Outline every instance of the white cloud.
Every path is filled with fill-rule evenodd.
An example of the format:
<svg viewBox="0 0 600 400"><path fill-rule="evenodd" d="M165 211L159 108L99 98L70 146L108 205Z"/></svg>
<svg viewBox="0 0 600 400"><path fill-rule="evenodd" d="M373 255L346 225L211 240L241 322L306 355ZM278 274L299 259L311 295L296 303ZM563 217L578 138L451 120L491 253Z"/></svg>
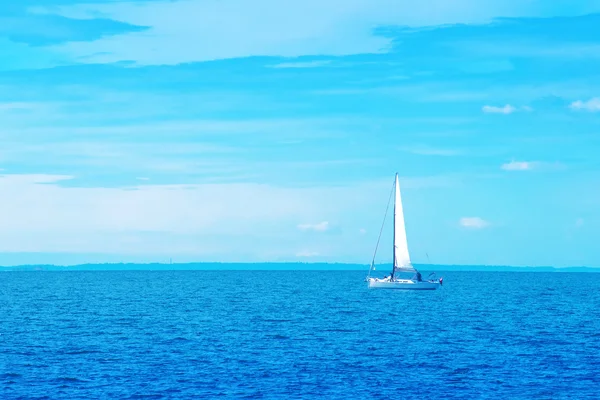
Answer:
<svg viewBox="0 0 600 400"><path fill-rule="evenodd" d="M575 222L575 226L578 227L582 227L584 224L584 219L582 218L577 218Z"/></svg>
<svg viewBox="0 0 600 400"><path fill-rule="evenodd" d="M367 230L363 228L361 228L360 230L359 228L359 233L363 235L367 233Z"/></svg>
<svg viewBox="0 0 600 400"><path fill-rule="evenodd" d="M503 164L502 163L501 169L509 171L519 171L530 170L535 168L539 166L540 164L539 162L525 161L511 161L511 162Z"/></svg>
<svg viewBox="0 0 600 400"><path fill-rule="evenodd" d="M3 134L9 134L17 139L27 135L52 139L58 135L64 135L70 138L81 137L76 145L85 144L92 146L115 146L105 142L106 136L117 136L128 139L127 146L153 147L155 143L139 143L139 139L158 138L162 144L166 135L177 133L183 139L193 139L194 143L174 143L168 146L161 146L164 152L170 152L173 145L178 154L189 153L188 148L197 149L201 147L204 151L215 153L240 149L235 146L205 143L198 143L198 135L218 135L222 134L239 135L258 134L275 136L279 141L287 138L300 139L340 137L331 131L347 124L365 124L372 123L371 119L355 117L295 118L277 118L237 120L177 119L136 124L123 124L106 125L105 121L98 121L96 126L85 125L73 122L74 116L66 112L60 114L65 122L71 122L68 126L55 127L51 125L55 120L37 117L44 122L42 126L32 126L21 119L16 123L3 129ZM111 118L121 119L124 115L109 113ZM84 115L84 120L98 115L98 111L93 114ZM142 115L140 119L146 119L149 115ZM117 145L121 145L124 139L120 139ZM108 113L101 112L105 119ZM98 140L94 142L93 136Z"/></svg>
<svg viewBox="0 0 600 400"><path fill-rule="evenodd" d="M579 100L575 101L569 105L569 109L570 108L574 110L580 110L592 112L600 112L600 97L595 97L587 101L583 101Z"/></svg>
<svg viewBox="0 0 600 400"><path fill-rule="evenodd" d="M95 187L78 187L71 176L53 175L0 175L0 213L0 253L47 253L76 254L81 259L89 256L94 260L159 260L220 261L294 261L301 250L320 253L319 259L342 262L359 260L372 251L372 243L366 242L357 234L359 227L379 229L381 206L389 193L390 179L323 187L297 187L257 184L221 183L162 185L142 180L126 188ZM332 220L360 224L354 231L338 229ZM313 236L297 228L298 221L305 222L305 228L318 234ZM409 186L419 185L417 178Z"/></svg>
<svg viewBox="0 0 600 400"><path fill-rule="evenodd" d="M37 116L43 113L52 113L57 111L58 104L54 103L32 102L0 102L0 114L4 117L15 116L22 119L23 114L30 115L35 115Z"/></svg>
<svg viewBox="0 0 600 400"><path fill-rule="evenodd" d="M49 175L2 175L0 182L0 214L0 252L50 252L136 254L218 254L220 259L229 259L242 255L255 258L274 247L292 257L303 240L311 241L293 229L295 220L314 220L316 216L325 214L340 219L352 214L351 210L374 208L377 199L372 199L373 184L328 188L297 188L255 184L156 185L145 182L141 185L127 188L84 187L58 186L72 177ZM329 229L329 222L314 223L309 229L322 231Z"/></svg>
<svg viewBox="0 0 600 400"><path fill-rule="evenodd" d="M323 232L328 230L329 228L329 223L328 221L324 221L319 223L313 224L306 223L297 225L298 229L305 231L308 230L319 232Z"/></svg>
<svg viewBox="0 0 600 400"><path fill-rule="evenodd" d="M15 103L0 103L0 111L4 111L21 110L31 109L35 107L35 105L31 103L17 102L13 102Z"/></svg>
<svg viewBox="0 0 600 400"><path fill-rule="evenodd" d="M464 217L460 219L459 224L463 227L473 229L481 229L486 227L490 225L489 222L479 217Z"/></svg>
<svg viewBox="0 0 600 400"><path fill-rule="evenodd" d="M512 162L505 163L501 165L501 169L508 171L520 171L541 170L545 171L560 170L566 168L566 166L560 162L548 163L550 162L530 161L510 161Z"/></svg>
<svg viewBox="0 0 600 400"><path fill-rule="evenodd" d="M319 252L311 251L304 250L297 253L296 252L296 257L306 258L310 258L319 256L320 254Z"/></svg>
<svg viewBox="0 0 600 400"><path fill-rule="evenodd" d="M36 8L37 12L59 13L64 16L82 19L101 16L136 25L152 27L149 31L137 32L102 38L92 42L74 42L52 47L53 50L81 62L109 62L133 60L139 64L171 64L258 55L295 57L301 55L338 55L382 52L389 47L391 39L373 35L374 27L392 25L427 26L451 23L478 23L490 21L494 17L537 15L540 11L530 5L515 1L498 2L474 0L458 0L453 2L434 0L421 4L406 0L348 0L344 1L296 0L285 1L271 0L258 0L251 2L240 0L207 1L203 0L171 1L164 0L140 3L118 1L107 4L85 4L54 8Z"/></svg>
<svg viewBox="0 0 600 400"><path fill-rule="evenodd" d="M53 231L57 232L134 231L188 233L196 233L209 228L217 234L226 223L236 223L241 229L256 220L297 218L315 211L315 192L310 190L279 188L265 185L251 184L160 185L145 185L123 189L117 188L95 188L61 187L54 184L72 177L47 175L4 175L0 180L0 191L11 194L0 199L1 231ZM296 201L293 197L295 192L299 197Z"/></svg>
<svg viewBox="0 0 600 400"><path fill-rule="evenodd" d="M486 105L482 107L482 111L485 113L492 113L509 114L513 113L518 110L513 106L509 104L506 105L502 107L492 106Z"/></svg>

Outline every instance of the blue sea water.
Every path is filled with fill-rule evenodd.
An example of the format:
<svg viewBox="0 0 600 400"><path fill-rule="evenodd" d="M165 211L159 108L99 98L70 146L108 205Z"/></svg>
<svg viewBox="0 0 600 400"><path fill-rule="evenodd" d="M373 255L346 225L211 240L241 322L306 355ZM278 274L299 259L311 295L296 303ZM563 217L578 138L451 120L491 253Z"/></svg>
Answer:
<svg viewBox="0 0 600 400"><path fill-rule="evenodd" d="M0 399L159 398L356 399L386 398L409 399L577 399L600 398L600 274L577 273L447 272L442 289L430 292L367 290L363 272L325 271L218 271L101 271L95 272L0 272Z"/></svg>

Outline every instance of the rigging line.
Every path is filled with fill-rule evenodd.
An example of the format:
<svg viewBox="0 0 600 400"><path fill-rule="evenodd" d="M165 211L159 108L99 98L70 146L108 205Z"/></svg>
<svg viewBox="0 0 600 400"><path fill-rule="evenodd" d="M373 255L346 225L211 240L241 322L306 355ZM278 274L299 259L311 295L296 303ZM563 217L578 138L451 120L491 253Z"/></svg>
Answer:
<svg viewBox="0 0 600 400"><path fill-rule="evenodd" d="M371 265L369 269L368 277L369 276L374 265L376 255L379 244L387 216L387 215L391 201L395 186L395 182L394 180L394 185L392 185L392 189L389 196L388 202L385 213L382 225L380 231L376 246Z"/></svg>

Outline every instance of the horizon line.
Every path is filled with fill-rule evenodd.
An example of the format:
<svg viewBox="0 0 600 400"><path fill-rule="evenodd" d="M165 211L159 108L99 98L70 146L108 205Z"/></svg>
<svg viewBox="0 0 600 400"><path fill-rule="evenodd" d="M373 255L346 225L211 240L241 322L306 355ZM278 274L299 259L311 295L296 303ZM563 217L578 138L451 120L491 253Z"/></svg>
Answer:
<svg viewBox="0 0 600 400"><path fill-rule="evenodd" d="M94 263L64 264L38 263L31 264L0 265L0 270L8 271L12 270L55 271L77 270L100 271L112 270L131 271L156 270L169 271L186 270L221 271L246 270L251 271L272 270L291 271L295 270L310 271L356 271L367 270L370 264L341 262L305 262L295 261L279 262L275 261L261 262L232 262L205 261L201 262L183 262L179 263L167 262L116 262ZM544 266L477 264L455 264L413 263L426 271L429 267L433 271L499 271L535 271L596 270L600 273L600 267L579 265L567 266ZM391 263L381 263L374 266L390 267ZM252 268L263 265L269 268Z"/></svg>

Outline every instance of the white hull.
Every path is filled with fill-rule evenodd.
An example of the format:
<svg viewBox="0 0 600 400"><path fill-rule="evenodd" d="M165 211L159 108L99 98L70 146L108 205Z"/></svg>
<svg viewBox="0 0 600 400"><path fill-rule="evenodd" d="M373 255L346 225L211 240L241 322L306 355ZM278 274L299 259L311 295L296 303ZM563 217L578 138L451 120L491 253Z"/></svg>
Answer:
<svg viewBox="0 0 600 400"><path fill-rule="evenodd" d="M393 289L416 290L436 290L440 285L440 281L428 281L404 280L398 280L392 281L374 278L368 278L368 288L387 289Z"/></svg>

